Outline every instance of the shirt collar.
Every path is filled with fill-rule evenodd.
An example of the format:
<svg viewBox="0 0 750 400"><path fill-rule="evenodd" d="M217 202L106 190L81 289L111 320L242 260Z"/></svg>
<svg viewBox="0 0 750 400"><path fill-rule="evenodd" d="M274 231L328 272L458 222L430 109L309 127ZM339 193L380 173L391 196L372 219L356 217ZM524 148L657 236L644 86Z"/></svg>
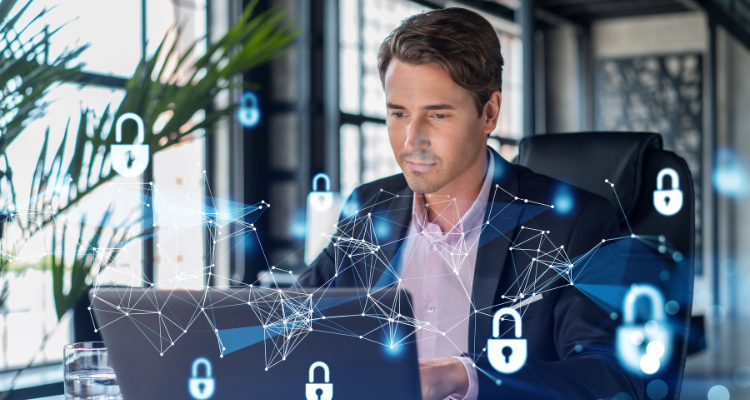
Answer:
<svg viewBox="0 0 750 400"><path fill-rule="evenodd" d="M494 157L491 151L487 148L488 158L488 165L485 174L485 178L479 194L467 212L462 216L457 225L453 227L449 233L458 233L467 232L466 228L470 230L475 228L481 224L489 197L490 189L492 185L492 178L494 175ZM422 232L425 226L429 224L425 210L424 195L422 194L414 193L412 211L412 222L417 232Z"/></svg>

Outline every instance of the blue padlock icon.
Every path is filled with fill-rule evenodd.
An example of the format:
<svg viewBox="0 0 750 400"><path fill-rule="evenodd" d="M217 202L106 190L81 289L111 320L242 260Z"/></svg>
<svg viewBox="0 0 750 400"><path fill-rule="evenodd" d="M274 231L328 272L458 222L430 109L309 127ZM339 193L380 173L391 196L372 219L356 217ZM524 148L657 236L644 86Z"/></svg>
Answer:
<svg viewBox="0 0 750 400"><path fill-rule="evenodd" d="M136 113L126 113L117 118L115 137L117 144L111 144L111 160L112 168L120 175L126 177L134 177L143 173L149 164L149 144L142 144L145 140L145 130L143 121ZM138 135L135 143L131 145L127 144L120 144L122 140L122 125L129 118L137 123Z"/></svg>
<svg viewBox="0 0 750 400"><path fill-rule="evenodd" d="M241 100L240 106L238 110L238 119L243 126L247 128L251 128L257 125L260 120L260 110L257 95L253 92L245 92Z"/></svg>
<svg viewBox="0 0 750 400"><path fill-rule="evenodd" d="M644 373L650 375L656 373L669 358L671 354L671 333L664 316L664 301L661 293L655 287L645 284L632 286L624 300L623 319L624 325L617 329L616 340L617 352L621 363L629 370L636 373ZM652 308L651 320L645 324L635 324L635 304L637 299L643 296L650 300Z"/></svg>
<svg viewBox="0 0 750 400"><path fill-rule="evenodd" d="M329 374L329 369L326 363L318 361L312 364L309 370L309 382L306 386L306 400L332 400L333 396L333 384L329 382L330 377ZM314 372L317 367L324 369L324 379L325 383L315 383Z"/></svg>
<svg viewBox="0 0 750 400"><path fill-rule="evenodd" d="M312 187L313 191L308 195L308 202L312 208L320 212L327 211L333 203L333 194L330 189L331 187L330 179L325 173L319 173L312 179ZM323 180L325 184L325 191L319 191L318 180Z"/></svg>
<svg viewBox="0 0 750 400"><path fill-rule="evenodd" d="M487 348L488 360L495 370L501 373L508 374L515 373L524 366L527 359L527 340L522 338L522 324L521 315L514 309L510 307L500 308L494 315L492 328L493 332L493 338L488 339ZM502 317L507 315L511 316L514 321L514 327L515 339L500 339L500 321Z"/></svg>
<svg viewBox="0 0 750 400"><path fill-rule="evenodd" d="M189 391L192 397L197 400L203 400L211 398L213 396L215 389L215 382L212 376L212 367L210 361L207 359L202 357L195 360L192 365L192 376L189 380ZM201 378L199 376L199 366L201 365L205 366L205 377Z"/></svg>

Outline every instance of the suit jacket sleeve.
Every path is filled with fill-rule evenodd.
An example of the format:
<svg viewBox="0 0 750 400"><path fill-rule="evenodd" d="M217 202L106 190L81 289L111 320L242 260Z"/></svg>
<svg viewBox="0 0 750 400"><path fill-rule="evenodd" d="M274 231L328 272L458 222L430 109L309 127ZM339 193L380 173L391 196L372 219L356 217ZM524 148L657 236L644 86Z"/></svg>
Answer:
<svg viewBox="0 0 750 400"><path fill-rule="evenodd" d="M552 312L554 320L554 342L559 361L543 361L529 358L522 369L515 374L502 376L494 371L485 356L480 359L477 366L484 370L479 373L479 399L552 398L567 399L592 399L611 398L619 392L626 392L634 399L643 399L643 384L641 378L625 372L619 363L614 348L616 323L605 312L574 285L556 289L563 291ZM603 239L619 237L616 214L610 202L596 196L586 204L576 222L566 248L568 256L581 255L594 248ZM576 351L578 344L583 346Z"/></svg>

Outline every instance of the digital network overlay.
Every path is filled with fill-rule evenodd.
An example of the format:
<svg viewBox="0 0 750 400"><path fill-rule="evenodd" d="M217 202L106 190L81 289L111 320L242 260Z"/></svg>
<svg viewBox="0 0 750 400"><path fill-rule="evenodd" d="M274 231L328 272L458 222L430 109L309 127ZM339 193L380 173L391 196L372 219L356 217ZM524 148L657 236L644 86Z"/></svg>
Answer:
<svg viewBox="0 0 750 400"><path fill-rule="evenodd" d="M97 302L108 307L105 311L120 314L112 323L93 327L96 331L116 328L116 324L129 321L140 324L134 317L152 315L157 324L140 327L155 351L165 358L197 321L202 318L211 325L216 337L216 351L223 357L248 346L264 342L266 370L295 355L294 350L310 331L315 331L363 338L367 332L342 332L336 328L335 318L369 317L392 335L381 340L371 337L366 338L390 349L419 340L414 332L421 331L421 337L446 336L454 328L438 329L434 324L403 316L401 311L412 304L387 304L378 295L403 285L397 270L398 259L389 262L383 250L409 238L387 239L396 224L380 215L362 212L375 204L387 204L399 196L385 191L356 208L346 203L339 222L323 235L344 255L335 259L336 276L316 288L303 288L295 280L291 287L277 282L279 274L294 276L293 271L282 263L272 265L266 256L256 226L262 215L272 205L262 201L253 205L239 204L213 198L203 170L203 178L207 194L200 202L193 196L164 189L152 184L121 184L133 194L145 188L150 196L143 197L142 203L153 210L153 226L159 228L159 235L178 237L186 227L202 227L207 232L209 246L202 266L190 271L179 270L169 253L158 246L156 250L167 270L153 283L145 278L138 262L139 255L127 253L123 240L108 247L86 249L99 264L93 286L93 297L110 289L109 282L126 280L134 288L147 287L142 297L125 296L120 304ZM604 239L584 254L571 258L564 247L551 242L549 229L537 226L533 217L555 207L518 197L495 185L488 205L490 218L471 230L499 230L493 223L512 207L523 207L530 219L523 221L516 237L509 238L516 278L511 290L502 295L502 302L481 308L476 306L469 286L465 293L475 313L499 320L515 320L512 339L499 339L502 333L496 325L492 337L474 337L474 343L486 343L484 347L466 352L456 344L456 351L472 357L475 366L482 357L489 357L495 371L476 368L493 379L522 369L526 354L522 326L524 313L535 298L554 290L575 286L603 308L612 311L613 320L623 311L629 319L618 335L622 363L638 363L631 370L649 374L670 349L668 329L659 330L658 320L664 314L655 311L649 323L637 326L628 305L633 306L630 286L599 284L602 273L623 276L628 255L638 248L644 254L658 253L679 262L684 257L663 238L637 235ZM218 244L240 236L257 243L267 264L271 285L264 287L257 281L251 284L215 274ZM166 300L160 303L148 291L195 289L194 281L206 282L211 279L227 282L229 286L249 289L249 297L242 298L206 285L193 298L195 312L188 323L172 320L164 310ZM361 313L350 316L325 316L325 309L332 305L321 296L312 296L332 289L337 276L356 267L368 272L358 275L357 288L361 289ZM241 307L243 312L254 313L262 325L247 328L243 332L224 330L211 316L216 307ZM462 236L455 246L442 251L451 270L445 272L461 283L460 270L467 267L469 250L482 244L466 242ZM135 237L140 216L134 213L121 227ZM65 228L69 222L48 209L44 216L54 220L55 227ZM16 213L16 218L36 218L28 211ZM100 257L114 248L119 250L117 257ZM645 351L638 346L654 341L660 342ZM635 294L639 296L653 295L653 291L645 289ZM411 335L401 335L398 326L407 327ZM495 202L495 196L508 197L508 203ZM6 260L14 261L17 257L9 253L2 253ZM657 267L661 262L654 256L649 263ZM110 183L113 190L120 191L117 183ZM434 240L426 234L421 240ZM471 311L467 310L466 319L471 318ZM15 238L20 243L28 238Z"/></svg>

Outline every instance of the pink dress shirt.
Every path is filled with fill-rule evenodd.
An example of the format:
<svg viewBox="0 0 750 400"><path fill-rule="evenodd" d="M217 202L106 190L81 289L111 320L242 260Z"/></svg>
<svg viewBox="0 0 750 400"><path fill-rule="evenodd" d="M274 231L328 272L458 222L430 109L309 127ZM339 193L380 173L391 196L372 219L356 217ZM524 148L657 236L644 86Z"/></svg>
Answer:
<svg viewBox="0 0 750 400"><path fill-rule="evenodd" d="M423 194L414 194L412 217L398 266L400 277L399 285L410 293L414 313L418 356L424 358L457 357L464 363L469 379L469 389L463 400L475 400L478 393L478 377L471 359L461 355L468 352L469 319L472 308L471 295L479 238L492 183L494 160L492 154L488 151L488 166L482 188L477 198L455 226L448 232L444 234L438 225L428 220ZM457 207L449 206L443 214L457 213ZM438 202L457 202L455 198L447 198Z"/></svg>

